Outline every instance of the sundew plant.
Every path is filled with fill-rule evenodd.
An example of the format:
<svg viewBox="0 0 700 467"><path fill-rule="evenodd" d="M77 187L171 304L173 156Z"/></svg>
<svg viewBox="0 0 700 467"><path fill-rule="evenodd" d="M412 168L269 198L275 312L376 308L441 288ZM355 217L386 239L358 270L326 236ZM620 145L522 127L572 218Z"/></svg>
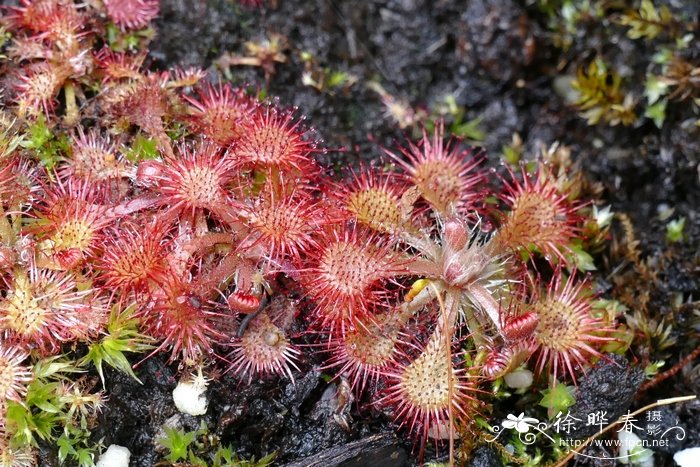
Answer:
<svg viewBox="0 0 700 467"><path fill-rule="evenodd" d="M137 377L132 365L162 353L183 375L216 369L245 384L264 378L297 379L313 359L330 377L346 379L354 392L393 416L394 424L421 444L451 445L480 431L477 419L488 417L491 382L527 366L544 388L575 380L602 355L601 348L614 341L615 317L594 310L588 248L603 242L611 221L580 196L582 182L555 156L508 170L488 161L488 156L447 135L440 121L420 139L385 148L383 162L337 175L326 168L331 155L297 111L258 97L254 89L235 87L197 69L150 70L147 57L149 23L158 13L158 0L112 0L92 3L67 0L25 0L3 11L2 107L0 123L0 465L35 465L33 450L39 441L57 443L60 458L91 466L93 459L88 433L108 395L85 384L84 372L95 371L103 380L105 364Z"/></svg>

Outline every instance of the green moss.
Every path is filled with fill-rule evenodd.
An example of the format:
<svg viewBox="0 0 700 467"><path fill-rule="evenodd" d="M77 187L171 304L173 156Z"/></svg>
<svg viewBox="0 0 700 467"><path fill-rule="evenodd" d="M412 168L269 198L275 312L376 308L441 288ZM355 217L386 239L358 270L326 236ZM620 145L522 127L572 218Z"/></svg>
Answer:
<svg viewBox="0 0 700 467"><path fill-rule="evenodd" d="M620 124L627 126L633 124L637 119L635 112L635 100L630 94L625 94L622 88L622 79L616 71L611 69L600 59L596 59L586 67L580 67L572 86L579 94L576 104L579 108L582 116L586 119L589 125L593 125L604 122L614 126Z"/></svg>
<svg viewBox="0 0 700 467"><path fill-rule="evenodd" d="M658 9L656 8L651 0L642 0L639 9L631 9L620 15L619 24L629 27L626 35L632 39L638 39L643 38L649 40L655 39L663 34L674 30L677 24L673 17L669 8L665 5Z"/></svg>

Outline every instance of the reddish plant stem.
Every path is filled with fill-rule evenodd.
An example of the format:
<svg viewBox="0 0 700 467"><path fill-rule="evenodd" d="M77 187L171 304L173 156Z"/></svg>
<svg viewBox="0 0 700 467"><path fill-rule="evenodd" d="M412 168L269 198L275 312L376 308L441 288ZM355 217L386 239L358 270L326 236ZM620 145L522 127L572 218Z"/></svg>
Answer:
<svg viewBox="0 0 700 467"><path fill-rule="evenodd" d="M227 233L212 232L200 237L193 238L180 247L190 256L198 251L206 249L218 244L233 244L237 238L234 235Z"/></svg>
<svg viewBox="0 0 700 467"><path fill-rule="evenodd" d="M640 388L640 392L646 391L656 386L660 383L676 375L683 367L691 362L696 358L700 356L700 344L698 347L668 370L659 374L652 380L645 382Z"/></svg>
<svg viewBox="0 0 700 467"><path fill-rule="evenodd" d="M246 267L242 264L244 260L238 255L233 253L228 255L215 267L210 271L205 273L197 279L197 283L196 287L206 295L207 292L211 293L213 291L218 288L220 284L228 278L233 276L238 269L245 271Z"/></svg>
<svg viewBox="0 0 700 467"><path fill-rule="evenodd" d="M156 204L159 200L158 196L153 194L147 194L127 201L111 208L105 212L105 216L108 218L124 217L138 211L149 208Z"/></svg>

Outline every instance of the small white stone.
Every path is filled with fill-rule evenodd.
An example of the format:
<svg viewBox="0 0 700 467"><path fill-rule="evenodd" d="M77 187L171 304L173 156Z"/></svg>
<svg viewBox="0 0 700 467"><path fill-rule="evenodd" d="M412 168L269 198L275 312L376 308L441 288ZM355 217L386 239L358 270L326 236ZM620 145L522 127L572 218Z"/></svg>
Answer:
<svg viewBox="0 0 700 467"><path fill-rule="evenodd" d="M681 467L694 467L700 465L700 447L693 447L684 449L675 453L672 459Z"/></svg>
<svg viewBox="0 0 700 467"><path fill-rule="evenodd" d="M508 387L515 389L527 388L530 387L533 381L533 374L530 370L524 369L519 370L506 374L504 377L505 382Z"/></svg>
<svg viewBox="0 0 700 467"><path fill-rule="evenodd" d="M173 391L173 398L175 405L180 412L194 416L205 415L208 403L205 396L206 390L206 385L190 381L181 381Z"/></svg>
<svg viewBox="0 0 700 467"><path fill-rule="evenodd" d="M654 467L653 455L653 451L644 447L642 441L637 435L630 431L624 430L620 430L617 435L620 442L619 453L619 462L623 464L631 464L640 467Z"/></svg>
<svg viewBox="0 0 700 467"><path fill-rule="evenodd" d="M129 467L129 463L131 454L129 450L125 447L113 444L109 446L107 450L102 454L96 464L96 467Z"/></svg>
<svg viewBox="0 0 700 467"><path fill-rule="evenodd" d="M553 83L553 89L556 94L571 104L573 104L578 101L580 95L572 86L572 84L575 79L574 75L559 75L554 78Z"/></svg>

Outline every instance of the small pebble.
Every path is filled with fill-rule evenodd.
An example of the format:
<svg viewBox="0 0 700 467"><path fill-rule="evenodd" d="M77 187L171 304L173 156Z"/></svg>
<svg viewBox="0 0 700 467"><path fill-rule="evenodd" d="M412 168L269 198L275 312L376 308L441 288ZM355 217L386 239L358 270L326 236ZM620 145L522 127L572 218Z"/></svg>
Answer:
<svg viewBox="0 0 700 467"><path fill-rule="evenodd" d="M96 467L129 467L129 463L131 455L130 451L125 447L113 444L109 446L107 450L102 454L96 464Z"/></svg>
<svg viewBox="0 0 700 467"><path fill-rule="evenodd" d="M533 381L533 373L529 370L525 369L521 369L507 374L504 377L505 382L508 387L515 389L527 388L530 387Z"/></svg>
<svg viewBox="0 0 700 467"><path fill-rule="evenodd" d="M679 451L674 454L673 459L680 467L695 467L700 465L700 447L693 447Z"/></svg>
<svg viewBox="0 0 700 467"><path fill-rule="evenodd" d="M642 447L642 441L637 435L630 431L622 430L617 433L620 444L618 458L619 462L623 464L631 464L640 467L654 467L653 453L650 449Z"/></svg>
<svg viewBox="0 0 700 467"><path fill-rule="evenodd" d="M180 412L194 416L205 415L208 403L205 396L206 390L206 386L202 384L197 384L189 381L179 383L173 391L173 398L175 405Z"/></svg>

